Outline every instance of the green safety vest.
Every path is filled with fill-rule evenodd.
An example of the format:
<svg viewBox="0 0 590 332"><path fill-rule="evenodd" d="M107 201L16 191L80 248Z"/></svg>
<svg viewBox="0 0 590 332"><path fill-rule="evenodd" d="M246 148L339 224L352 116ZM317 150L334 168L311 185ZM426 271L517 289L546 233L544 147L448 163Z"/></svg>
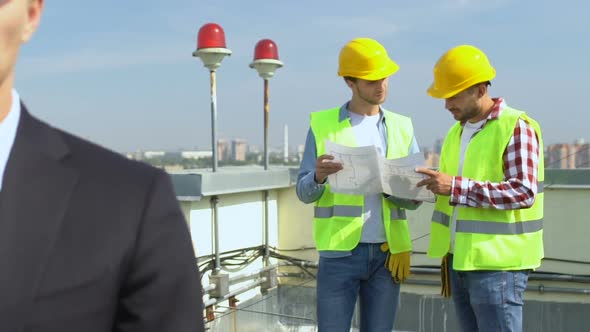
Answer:
<svg viewBox="0 0 590 332"><path fill-rule="evenodd" d="M356 247L360 240L363 226L364 196L336 193L331 192L328 182L321 197L315 202L314 215L314 239L318 250L349 251ZM325 153L325 146L324 141L328 140L342 145L354 147L358 145L355 139L349 117L340 122L340 107L311 113L311 129L316 140L317 157ZM386 237L391 253L407 252L411 250L411 240L405 211L383 197L382 202L383 221ZM399 158L407 156L414 137L412 122L410 118L383 110L387 132L387 150L386 157L390 159Z"/></svg>
<svg viewBox="0 0 590 332"><path fill-rule="evenodd" d="M510 210L501 210L493 208L476 208L457 205L457 215L453 266L454 270L509 270L532 269L539 267L544 254L543 245L543 186L544 176L543 143L539 124L522 112L505 106L501 112L499 118L488 122L470 141L465 153L462 176L478 181L500 182L504 180L503 156L518 120L523 118L535 131L539 141L538 190L533 206L529 208ZM431 234L428 255L432 257L442 257L447 254L450 248L451 233L449 226L454 207L449 204L449 196L438 195L431 223ZM449 131L443 145L440 160L440 172L454 176L458 175L462 126L457 122Z"/></svg>

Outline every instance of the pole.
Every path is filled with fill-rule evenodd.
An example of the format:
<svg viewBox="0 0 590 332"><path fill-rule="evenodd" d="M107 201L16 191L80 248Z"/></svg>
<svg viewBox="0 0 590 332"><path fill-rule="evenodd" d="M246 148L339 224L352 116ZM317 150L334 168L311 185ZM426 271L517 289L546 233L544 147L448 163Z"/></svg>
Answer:
<svg viewBox="0 0 590 332"><path fill-rule="evenodd" d="M215 172L217 171L218 159L217 134L216 126L217 120L217 109L216 86L216 74L215 70L210 70L210 74L211 106L211 115L212 137L212 171Z"/></svg>
<svg viewBox="0 0 590 332"><path fill-rule="evenodd" d="M269 164L268 138L269 124L269 83L268 79L264 79L264 153L265 157L264 164L264 171L268 170ZM264 194L264 238L264 262L266 265L270 265L269 256L270 256L269 249L269 191L265 189Z"/></svg>
<svg viewBox="0 0 590 332"><path fill-rule="evenodd" d="M212 196L210 201L212 210L212 218L214 238L213 237L214 252L215 260L213 273L218 274L221 269L220 259L219 244L219 238L218 215L218 196Z"/></svg>
<svg viewBox="0 0 590 332"><path fill-rule="evenodd" d="M217 136L216 126L217 120L217 109L216 86L216 74L215 70L210 70L210 84L211 106L212 146L212 171L217 172L218 157ZM219 274L221 267L220 261L219 242L218 212L217 204L218 202L218 196L211 196L212 219L214 236L213 242L214 248L215 262L213 274Z"/></svg>
<svg viewBox="0 0 590 332"><path fill-rule="evenodd" d="M271 265L269 260L270 256L269 247L269 191L265 190L263 195L264 197L264 221L263 219L264 225L264 260L265 266Z"/></svg>
<svg viewBox="0 0 590 332"><path fill-rule="evenodd" d="M265 157L264 164L264 170L268 170L269 162L268 140L269 122L269 81L266 79L264 79L264 153Z"/></svg>

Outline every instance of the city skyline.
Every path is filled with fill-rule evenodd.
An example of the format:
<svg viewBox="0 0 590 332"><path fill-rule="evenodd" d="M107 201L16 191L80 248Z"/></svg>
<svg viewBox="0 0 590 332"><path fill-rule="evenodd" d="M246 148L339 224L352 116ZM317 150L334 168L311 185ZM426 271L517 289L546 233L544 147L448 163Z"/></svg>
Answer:
<svg viewBox="0 0 590 332"><path fill-rule="evenodd" d="M170 152L193 151L211 151L211 146L204 146L182 147L179 146L166 149L155 149L141 148L131 151L120 151L123 152L132 152L136 151L149 152L157 151ZM232 138L220 137L217 142L226 142L230 143L234 141L243 141L251 152L258 152L262 153L263 149L263 143L256 144L240 137ZM585 138L577 138L569 142L561 142L545 144L544 148L546 150L553 146L585 146L590 145ZM419 148L421 152L425 152L440 151L444 138L440 137L430 144L420 144ZM271 141L269 145L270 151L276 153L283 152L285 146L284 142L275 142ZM304 146L304 142L297 144L298 143L288 144L288 148L290 152L296 151L299 148Z"/></svg>
<svg viewBox="0 0 590 332"><path fill-rule="evenodd" d="M583 43L590 31L584 15L590 5L582 1L536 1L534 5L510 0L428 0L405 3L382 1L347 3L331 1L268 4L262 1L244 3L236 1L209 3L179 0L172 6L156 1L125 1L106 0L77 6L66 2L49 2L39 32L23 50L17 69L16 88L32 113L60 127L117 151L152 150L211 146L209 75L198 59L192 57L199 27L208 22L217 22L225 29L228 48L233 52L217 71L218 137L239 137L262 146L263 132L263 82L249 66L256 41L271 38L278 44L280 58L285 64L270 82L270 120L269 135L271 142L281 140L285 123L289 125L289 141L294 145L303 144L308 128L310 112L342 105L351 94L336 73L338 51L349 39L362 36L377 38L401 68L390 80L390 94L383 107L412 117L419 145L428 146L444 135L453 122L442 101L427 97L425 90L431 82L433 64L444 51L458 44L474 44L485 51L498 72L491 89L492 95L505 97L509 105L526 111L541 124L546 144L569 143L586 135L590 114L583 109L585 81L590 72L585 55L590 54L589 43Z"/></svg>
<svg viewBox="0 0 590 332"><path fill-rule="evenodd" d="M545 146L544 153L545 169L563 169L590 168L590 143L586 143L585 140L578 140L574 143L560 144L552 144ZM147 160L154 159L157 165L161 163L171 166L170 170L176 170L181 159L188 160L205 160L205 163L182 165L186 168L209 168L211 163L212 151L207 149L199 150L179 150L169 151L152 151L146 150L131 151L123 153L129 158L140 160ZM220 139L218 147L219 152L218 161L229 162L243 162L243 165L260 164L263 158L263 150L251 145L246 140L226 140ZM270 147L269 152L271 159L274 157L275 164L292 164L301 162L303 152L302 145L292 146L285 150L285 145ZM441 140L437 140L431 147L426 147L421 149L425 159L425 166L438 169L441 149ZM241 146L240 150L236 149L236 143Z"/></svg>

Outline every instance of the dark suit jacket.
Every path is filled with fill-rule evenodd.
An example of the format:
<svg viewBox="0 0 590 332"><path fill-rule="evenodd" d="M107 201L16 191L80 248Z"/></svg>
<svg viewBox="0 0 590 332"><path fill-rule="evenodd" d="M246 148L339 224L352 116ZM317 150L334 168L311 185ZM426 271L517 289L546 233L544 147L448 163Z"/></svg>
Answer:
<svg viewBox="0 0 590 332"><path fill-rule="evenodd" d="M147 165L128 160L117 154L49 126L30 115L23 106L15 141L8 161L0 194L0 331L61 332L105 332L109 331L166 332L203 331L203 320L201 284L188 228L177 202L168 175Z"/></svg>

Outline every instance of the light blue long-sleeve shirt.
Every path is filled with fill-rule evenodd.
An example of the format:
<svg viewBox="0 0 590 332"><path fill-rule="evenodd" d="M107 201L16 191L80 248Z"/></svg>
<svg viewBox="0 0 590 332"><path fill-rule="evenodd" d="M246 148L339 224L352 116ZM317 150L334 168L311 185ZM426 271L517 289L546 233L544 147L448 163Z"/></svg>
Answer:
<svg viewBox="0 0 590 332"><path fill-rule="evenodd" d="M317 201L322 195L325 188L324 184L319 184L315 182L315 165L317 157L316 142L314 135L310 127L307 135L303 158L298 176L296 191L300 200L305 203L311 203ZM383 226L380 194L372 195L365 195L365 207L363 232L361 236L361 242L374 243L385 242L385 231ZM389 195L388 199L401 207L409 209L415 209L420 205L408 200L397 198ZM385 124L385 120L381 111L381 116L378 122L378 130L382 140L382 144L387 150L387 129ZM350 252L342 251L320 251L320 255L324 257L342 257L350 255ZM340 110L340 122L352 118L346 103ZM408 152L410 154L419 152L419 148L415 136ZM351 120L351 124L353 127L358 124Z"/></svg>

